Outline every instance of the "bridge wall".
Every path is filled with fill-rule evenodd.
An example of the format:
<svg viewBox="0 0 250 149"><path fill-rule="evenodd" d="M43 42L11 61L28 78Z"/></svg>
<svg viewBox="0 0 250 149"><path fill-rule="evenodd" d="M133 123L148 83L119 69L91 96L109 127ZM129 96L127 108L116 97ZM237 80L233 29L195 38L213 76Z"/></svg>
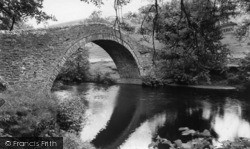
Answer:
<svg viewBox="0 0 250 149"><path fill-rule="evenodd" d="M132 38L125 34L121 34L113 28L103 24L90 24L88 25L82 25L67 27L25 31L9 32L0 33L0 78L7 86L8 90L35 92L50 92L53 82L61 68L67 59L72 54L89 42L93 42L102 47L112 58L117 66L121 78L121 82L126 83L130 83L141 84L141 77L146 76L150 71L152 64L150 50L146 47L139 44Z"/></svg>

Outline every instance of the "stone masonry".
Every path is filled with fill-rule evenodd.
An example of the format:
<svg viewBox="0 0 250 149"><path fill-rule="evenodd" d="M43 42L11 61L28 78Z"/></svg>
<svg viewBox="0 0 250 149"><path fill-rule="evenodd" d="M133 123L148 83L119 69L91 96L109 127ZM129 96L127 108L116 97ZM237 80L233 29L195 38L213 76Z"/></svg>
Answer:
<svg viewBox="0 0 250 149"><path fill-rule="evenodd" d="M4 31L0 33L0 83L5 84L8 90L35 93L33 92L46 93L50 93L51 88L56 77L67 59L75 52L89 42L93 42L103 48L112 58L116 65L121 78L120 82L122 83L141 84L141 78L148 75L152 66L152 55L149 48L141 45L134 39L125 33L121 33L112 27L105 24L93 23L95 24L89 24L55 28L41 29L37 30L19 31L12 32Z"/></svg>

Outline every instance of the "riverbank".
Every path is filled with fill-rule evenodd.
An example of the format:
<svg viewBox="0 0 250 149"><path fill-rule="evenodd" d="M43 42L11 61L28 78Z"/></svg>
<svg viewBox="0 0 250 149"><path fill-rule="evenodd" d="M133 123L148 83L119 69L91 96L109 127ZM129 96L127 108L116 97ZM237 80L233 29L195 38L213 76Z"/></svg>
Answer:
<svg viewBox="0 0 250 149"><path fill-rule="evenodd" d="M230 77L225 76L220 78L220 76L214 77L212 77L218 79L216 80L212 80L210 85L203 82L203 84L191 85L186 85L176 84L172 81L170 80L169 82L163 81L159 78L148 77L143 79L143 85L146 86L154 86L152 87L162 86L181 87L198 89L207 90L212 90L233 91L239 91L241 92L250 89L248 83L241 80L237 70L233 69L233 70L230 69L229 75L228 76ZM92 82L106 84L116 84L119 79L120 78L116 67L113 61L109 60L104 61L100 60L95 60L90 63L88 73L87 80L86 78L85 82ZM64 84L59 82L58 86L63 86L61 85Z"/></svg>
<svg viewBox="0 0 250 149"><path fill-rule="evenodd" d="M86 109L85 98L75 97L65 100L58 99L54 96L48 97L40 97L42 96L36 97L35 95L31 98L21 93L15 93L9 94L4 92L0 94L0 137L63 137L63 145L64 149L77 149L79 148L94 149L90 143L82 142L79 136L79 132L84 124L84 119L83 114Z"/></svg>
<svg viewBox="0 0 250 149"><path fill-rule="evenodd" d="M218 86L212 85L208 86L204 85L182 85L174 84L170 84L166 86L175 87L182 87L189 88L198 89L213 90L232 91L236 91L237 89L237 87L229 86Z"/></svg>

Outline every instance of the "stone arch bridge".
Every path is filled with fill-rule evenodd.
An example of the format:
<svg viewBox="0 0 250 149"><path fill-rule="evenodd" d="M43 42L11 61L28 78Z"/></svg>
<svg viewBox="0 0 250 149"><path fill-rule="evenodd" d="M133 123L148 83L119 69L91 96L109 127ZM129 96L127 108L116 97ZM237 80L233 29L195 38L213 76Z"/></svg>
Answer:
<svg viewBox="0 0 250 149"><path fill-rule="evenodd" d="M121 78L120 83L142 84L142 76L147 76L150 71L152 64L152 53L149 47L146 47L140 44L127 33L121 33L110 25L94 23L96 24L75 25L75 26L62 27L23 31L18 31L12 32L4 31L0 33L0 83L6 85L8 90L18 91L39 92L41 93L50 92L53 83L61 68L67 59L69 57L80 48L89 42L93 42L103 48L112 58L116 65Z"/></svg>

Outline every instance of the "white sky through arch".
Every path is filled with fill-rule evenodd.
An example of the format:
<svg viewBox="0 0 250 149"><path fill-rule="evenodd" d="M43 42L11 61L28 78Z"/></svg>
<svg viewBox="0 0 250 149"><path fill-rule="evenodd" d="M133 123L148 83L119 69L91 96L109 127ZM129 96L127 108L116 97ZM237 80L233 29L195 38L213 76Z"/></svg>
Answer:
<svg viewBox="0 0 250 149"><path fill-rule="evenodd" d="M58 21L48 21L48 25L53 25L72 21L84 19L88 17L94 10L100 10L102 11L102 15L103 17L114 16L115 12L113 6L114 0L103 0L104 4L99 8L90 3L91 4L88 4L79 0L44 0L43 7L44 5L43 12L44 10L47 14L51 14L55 16ZM140 7L148 4L152 1L148 0L131 0L131 2L127 5L122 8L123 14L129 12L129 11L136 12L137 12ZM40 27L44 27L44 23L39 23L41 24L37 25L35 20L33 19L28 22L28 24L32 24L35 28Z"/></svg>

